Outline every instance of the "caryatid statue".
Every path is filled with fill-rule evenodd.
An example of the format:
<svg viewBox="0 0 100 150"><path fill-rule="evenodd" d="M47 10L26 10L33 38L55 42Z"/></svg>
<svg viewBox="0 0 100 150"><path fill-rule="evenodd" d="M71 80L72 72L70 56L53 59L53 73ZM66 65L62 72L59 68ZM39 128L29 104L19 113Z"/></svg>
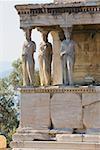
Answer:
<svg viewBox="0 0 100 150"><path fill-rule="evenodd" d="M26 41L24 43L22 51L22 63L23 77L23 85L25 86L29 86L34 84L34 72L35 64L34 57L34 53L36 50L36 45L34 41L31 41L31 29L25 29L27 30L23 30L25 31Z"/></svg>
<svg viewBox="0 0 100 150"><path fill-rule="evenodd" d="M48 42L48 32L44 31L40 34L42 34L42 40L44 40L40 43L39 52L38 58L39 64L39 71L41 86L46 85L50 85L51 83L51 70L52 56L52 44Z"/></svg>
<svg viewBox="0 0 100 150"><path fill-rule="evenodd" d="M63 34L60 38L61 42L62 40L61 44L61 48L60 53L62 65L62 70L63 84L68 85L73 85L73 69L75 61L75 43L74 41L70 39L70 33L68 30L66 35L66 32L64 36Z"/></svg>

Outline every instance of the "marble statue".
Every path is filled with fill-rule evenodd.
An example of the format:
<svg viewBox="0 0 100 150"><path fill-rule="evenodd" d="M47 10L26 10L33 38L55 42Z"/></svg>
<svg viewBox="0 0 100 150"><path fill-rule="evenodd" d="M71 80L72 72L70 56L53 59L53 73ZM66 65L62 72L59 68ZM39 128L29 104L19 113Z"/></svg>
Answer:
<svg viewBox="0 0 100 150"><path fill-rule="evenodd" d="M69 38L64 38L61 43L61 49L60 53L62 65L62 72L63 80L63 84L68 85L73 85L73 79L72 77L74 64L75 62L75 42Z"/></svg>
<svg viewBox="0 0 100 150"><path fill-rule="evenodd" d="M28 30L26 33L26 40L23 46L22 55L22 63L23 77L23 85L25 86L29 86L34 84L34 68L35 64L34 57L34 53L36 49L36 45L35 42L31 41L31 38L30 33Z"/></svg>
<svg viewBox="0 0 100 150"><path fill-rule="evenodd" d="M51 83L51 70L52 56L52 47L51 43L48 42L48 37L47 37L48 35L44 33L42 33L42 38L44 40L40 43L39 52L38 58L39 64L39 71L41 86L46 85L50 85Z"/></svg>

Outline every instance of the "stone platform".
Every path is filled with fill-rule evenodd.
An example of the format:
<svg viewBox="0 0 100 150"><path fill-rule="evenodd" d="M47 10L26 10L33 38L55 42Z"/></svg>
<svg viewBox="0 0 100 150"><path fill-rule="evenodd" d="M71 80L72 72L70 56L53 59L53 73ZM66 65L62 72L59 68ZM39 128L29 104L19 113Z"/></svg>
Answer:
<svg viewBox="0 0 100 150"><path fill-rule="evenodd" d="M29 149L38 150L42 149L51 150L61 150L59 149L66 150L99 150L100 148L100 88L98 85L97 87L91 86L90 87L84 86L79 87L55 86L46 87L34 87L29 88L27 87L19 88L19 90L21 98L20 109L21 109L20 116L20 124L18 129L16 133L14 134L12 144L11 142L11 146L14 150L21 149Z"/></svg>
<svg viewBox="0 0 100 150"><path fill-rule="evenodd" d="M98 143L90 142L92 143L88 142L64 142L48 141L33 141L35 142L31 141L27 141L25 142L14 143L13 146L14 147L16 147L12 149L15 150L28 150L26 149L31 150L100 150L100 144ZM16 148L17 147L19 148Z"/></svg>

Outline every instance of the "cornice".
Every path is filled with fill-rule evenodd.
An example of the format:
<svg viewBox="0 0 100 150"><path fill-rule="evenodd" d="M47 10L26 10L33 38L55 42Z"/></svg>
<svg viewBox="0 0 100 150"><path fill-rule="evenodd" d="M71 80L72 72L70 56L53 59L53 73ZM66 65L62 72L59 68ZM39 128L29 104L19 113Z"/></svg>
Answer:
<svg viewBox="0 0 100 150"><path fill-rule="evenodd" d="M47 14L58 15L64 13L70 13L68 14L75 13L88 13L86 12L91 13L93 13L100 12L100 5L86 5L83 3L77 3L61 4L57 4L51 3L49 4L36 4L20 5L16 5L15 7L17 10L19 15L30 15L32 16L42 14Z"/></svg>

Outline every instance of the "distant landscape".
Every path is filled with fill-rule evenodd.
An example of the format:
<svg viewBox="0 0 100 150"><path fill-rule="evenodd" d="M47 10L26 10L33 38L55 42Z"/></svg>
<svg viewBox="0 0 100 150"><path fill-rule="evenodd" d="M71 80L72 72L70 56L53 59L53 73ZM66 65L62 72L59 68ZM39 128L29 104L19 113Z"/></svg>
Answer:
<svg viewBox="0 0 100 150"><path fill-rule="evenodd" d="M12 62L2 61L0 63L0 78L2 78L8 76L12 70Z"/></svg>

